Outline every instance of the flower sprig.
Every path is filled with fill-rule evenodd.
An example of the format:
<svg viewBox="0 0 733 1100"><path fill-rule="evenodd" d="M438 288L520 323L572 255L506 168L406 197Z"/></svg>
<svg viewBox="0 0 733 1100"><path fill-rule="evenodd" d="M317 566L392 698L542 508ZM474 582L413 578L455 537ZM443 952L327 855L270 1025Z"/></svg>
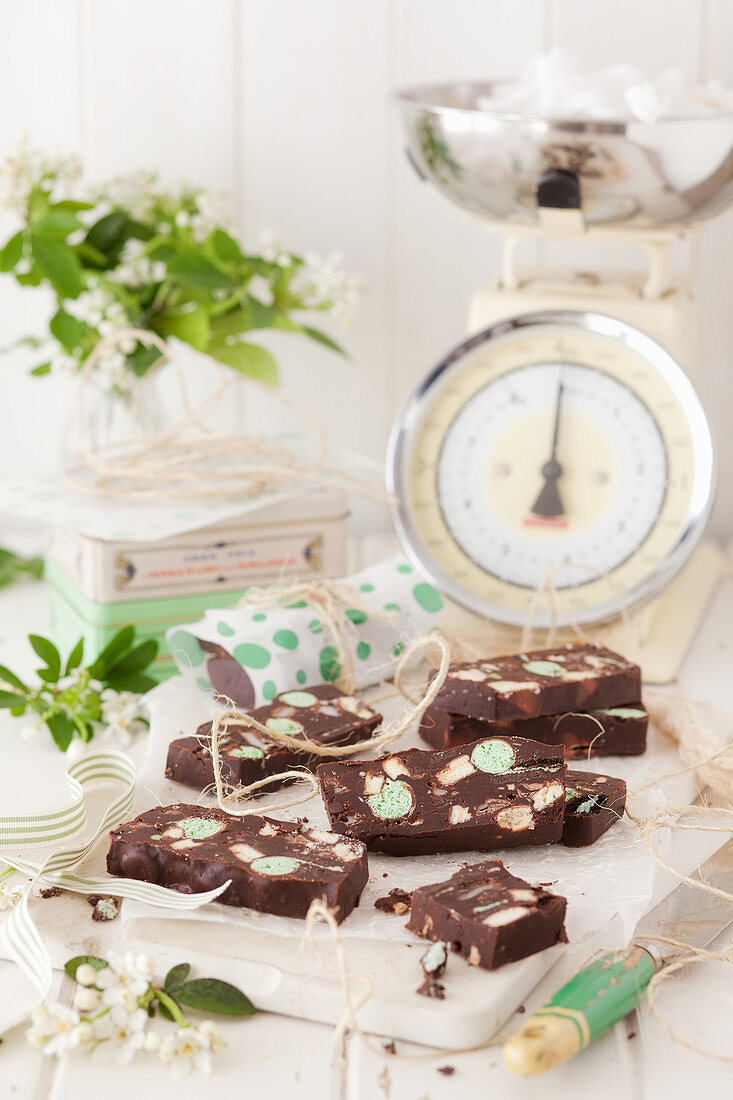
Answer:
<svg viewBox="0 0 733 1100"><path fill-rule="evenodd" d="M162 189L152 174L142 173L112 181L94 191L83 185L79 161L52 159L24 147L0 167L0 203L19 214L22 224L0 250L0 272L10 273L23 286L50 285L59 306L49 323L49 358L31 370L37 377L52 372L78 372L100 340L123 328L149 329L165 340L173 336L239 372L276 386L279 372L273 354L260 344L258 334L266 328L299 334L341 353L341 347L328 335L303 320L301 313L331 313L342 323L349 321L362 292L359 279L343 272L338 254L323 259L309 252L304 258L284 249L269 235L259 253L244 250L227 218L207 192L187 186L174 191ZM93 374L104 387L123 393L155 364L162 353L131 338L106 352L99 360ZM31 337L24 342L40 347L43 342Z"/></svg>
<svg viewBox="0 0 733 1100"><path fill-rule="evenodd" d="M60 750L65 752L74 740L89 742L97 731L103 730L125 745L133 734L149 724L141 712L138 696L153 687L156 681L145 672L157 655L158 643L150 639L136 645L134 626L126 626L117 632L91 664L83 666L83 639L79 640L64 663L57 647L50 639L34 634L28 636L29 644L44 663L37 671L41 684L30 686L6 666L0 665L0 709L8 709L16 717L31 712L35 720L25 731L28 737L46 726Z"/></svg>
<svg viewBox="0 0 733 1100"><path fill-rule="evenodd" d="M152 960L146 955L135 956L130 951L123 956L110 956L109 960L91 956L78 956L66 962L65 971L77 984L73 1008L58 1004L43 1005L32 1012L32 1027L25 1033L29 1043L49 1056L58 1056L76 1049L102 1060L110 1058L128 1064L140 1050L152 1052L179 1077L193 1068L209 1073L211 1069L211 1056L227 1048L210 1019L195 1025L186 1019L183 1005L206 1012L231 1016L249 1016L256 1010L245 994L229 983L213 978L188 979L190 964L182 963L171 968L161 985L155 979ZM162 1034L149 1026L156 1013L175 1024L175 1030Z"/></svg>

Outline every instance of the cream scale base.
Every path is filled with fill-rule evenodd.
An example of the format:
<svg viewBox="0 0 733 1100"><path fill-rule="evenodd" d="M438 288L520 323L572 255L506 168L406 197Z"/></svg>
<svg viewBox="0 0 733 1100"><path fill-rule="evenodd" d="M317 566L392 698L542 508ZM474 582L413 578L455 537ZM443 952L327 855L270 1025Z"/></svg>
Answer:
<svg viewBox="0 0 733 1100"><path fill-rule="evenodd" d="M584 241L603 243L644 244L649 264L646 275L637 271L613 273L613 282L603 281L597 273L567 271L552 278L518 271L515 260L518 246L524 240L545 235L536 229L513 226L511 234L505 235L501 278L477 291L469 304L468 335L475 334L503 319L527 312L574 309L608 315L640 328L665 347L693 378L697 372L698 311L694 285L672 274L670 261L675 233L659 231L653 235L583 226ZM609 646L641 664L647 683L664 684L674 681L716 589L726 570L726 557L721 547L709 539L700 542L680 572L662 594L629 611L627 615L582 627L583 635ZM442 626L448 634L464 639L471 649L488 656L513 651L520 645L524 630L480 617L449 600ZM561 628L551 635L553 642L573 642L580 635L571 628ZM549 635L546 629L532 629L530 645L541 647ZM576 212L559 211L551 213L551 224L557 228L572 226L562 217ZM488 225L490 230L505 231L503 224Z"/></svg>

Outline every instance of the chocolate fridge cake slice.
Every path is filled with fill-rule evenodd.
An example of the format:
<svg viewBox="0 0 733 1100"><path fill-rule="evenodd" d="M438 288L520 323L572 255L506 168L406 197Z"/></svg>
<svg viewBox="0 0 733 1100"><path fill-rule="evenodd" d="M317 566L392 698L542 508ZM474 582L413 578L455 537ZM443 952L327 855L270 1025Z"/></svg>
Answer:
<svg viewBox="0 0 733 1100"><path fill-rule="evenodd" d="M566 777L566 797L562 844L573 847L587 846L593 843L623 816L626 798L626 785L624 781L606 775L577 771L568 771Z"/></svg>
<svg viewBox="0 0 733 1100"><path fill-rule="evenodd" d="M567 900L512 875L500 860L489 860L459 871L446 881L416 889L413 893L412 909L407 928L419 935L434 941L444 941L466 958L469 964L493 970L567 940L563 926Z"/></svg>
<svg viewBox="0 0 733 1100"><path fill-rule="evenodd" d="M297 736L302 734L325 745L348 744L367 738L381 721L381 715L357 697L347 695L331 684L321 684L312 687L288 691L276 696L271 703L253 710L251 715L265 726ZM320 758L310 752L297 750L268 738L251 727L232 725L220 737L222 777L230 785L246 785L294 767L312 767ZM165 777L201 791L215 782L211 754L211 722L200 726L195 735L176 739L169 745ZM261 793L269 793L277 787L273 784Z"/></svg>
<svg viewBox="0 0 733 1100"><path fill-rule="evenodd" d="M412 748L373 760L323 763L316 769L331 826L335 831L359 838L371 848L397 855L469 850L490 851L500 848L548 843L561 839L565 795L563 749L520 738L489 738L455 749L434 752Z"/></svg>
<svg viewBox="0 0 733 1100"><path fill-rule="evenodd" d="M434 706L427 708L419 727L421 739L438 749L454 747L471 742L482 736L519 736L550 744L561 744L565 747L566 759L613 755L636 755L645 752L648 721L647 711L641 703L556 715L544 715L533 718L486 722L481 719L450 713Z"/></svg>
<svg viewBox="0 0 733 1100"><path fill-rule="evenodd" d="M206 809L196 805L178 804L152 809L111 831L107 867L110 874L148 881L186 893L202 893L231 880L229 888L217 899L222 903L289 917L304 918L312 901L322 898L341 922L354 908L369 877L365 845L331 832L304 829L299 824L261 816L233 817L216 808Z"/></svg>
<svg viewBox="0 0 733 1100"><path fill-rule="evenodd" d="M584 644L563 646L466 663L454 664L451 668L435 700L435 706L448 712L491 721L534 718L540 715L558 714L619 705L641 697L641 676L639 667L610 651L593 645Z"/></svg>

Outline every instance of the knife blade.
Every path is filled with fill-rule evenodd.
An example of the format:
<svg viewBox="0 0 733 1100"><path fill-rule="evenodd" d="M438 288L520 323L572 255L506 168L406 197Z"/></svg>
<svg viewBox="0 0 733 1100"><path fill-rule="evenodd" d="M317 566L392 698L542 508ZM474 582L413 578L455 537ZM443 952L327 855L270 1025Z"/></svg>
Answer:
<svg viewBox="0 0 733 1100"><path fill-rule="evenodd" d="M649 982L656 971L679 953L680 949L650 942L645 947L644 936L667 937L692 948L704 947L733 922L733 903L685 881L672 891L638 923L634 941L628 948L601 956L579 972L509 1038L503 1048L504 1064L514 1074L528 1076L552 1069L573 1057L625 1016L639 1003ZM731 839L689 877L733 894L733 843Z"/></svg>

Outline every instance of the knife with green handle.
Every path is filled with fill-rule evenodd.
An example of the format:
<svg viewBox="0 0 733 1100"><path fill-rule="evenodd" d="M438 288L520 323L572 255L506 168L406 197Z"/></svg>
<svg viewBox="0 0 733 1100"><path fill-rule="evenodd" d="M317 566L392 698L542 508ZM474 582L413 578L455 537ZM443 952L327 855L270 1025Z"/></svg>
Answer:
<svg viewBox="0 0 733 1100"><path fill-rule="evenodd" d="M644 937L665 937L693 947L704 947L733 921L733 903L690 884L682 883L657 905L638 925L634 944L624 950L608 954L594 960L567 983L508 1039L503 1048L504 1064L513 1073L524 1076L537 1074L558 1066L581 1051L625 1016L639 1003L654 973L672 959L678 950L650 941L644 946ZM733 843L732 839L702 865L691 878L733 894Z"/></svg>

